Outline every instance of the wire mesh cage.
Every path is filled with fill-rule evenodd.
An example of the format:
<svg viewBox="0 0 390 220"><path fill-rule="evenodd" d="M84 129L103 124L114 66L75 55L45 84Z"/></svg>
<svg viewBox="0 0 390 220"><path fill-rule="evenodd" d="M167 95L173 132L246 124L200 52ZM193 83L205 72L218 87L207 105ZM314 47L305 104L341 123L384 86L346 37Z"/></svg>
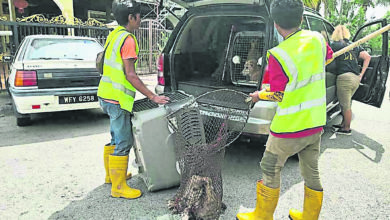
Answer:
<svg viewBox="0 0 390 220"><path fill-rule="evenodd" d="M230 66L230 72L232 83L235 84L256 85L259 78L261 69L258 63L259 58L263 55L264 46L265 46L264 36L264 32L258 31L243 31L237 33L234 38L233 42L231 55L229 60Z"/></svg>
<svg viewBox="0 0 390 220"><path fill-rule="evenodd" d="M139 112L155 108L159 107L159 105L147 98L143 98L145 99L140 99L135 101L134 104L133 108L133 112ZM160 94L170 98L170 104L183 100L189 97L189 95L184 93L185 92L178 91L174 92L169 92Z"/></svg>
<svg viewBox="0 0 390 220"><path fill-rule="evenodd" d="M238 138L244 128L249 116L250 108L250 104L244 100L248 97L246 94L232 90L224 89L203 94L184 107L173 113L168 116L168 120L172 130L176 133L176 154L181 176L180 186L175 196L168 202L169 209L176 213L188 215L192 219L218 219L219 215L223 212L225 206L222 202L222 198L223 192L221 171L225 153L225 147Z"/></svg>
<svg viewBox="0 0 390 220"><path fill-rule="evenodd" d="M180 185L180 175L176 168L176 160L175 139L174 135L169 131L168 126L167 115L181 108L196 98L182 91L174 91L161 94L170 98L169 103L160 106L147 98L136 100L133 107L132 128L134 143L133 147L135 155L135 162L138 168L138 173L149 191L155 191L169 188Z"/></svg>

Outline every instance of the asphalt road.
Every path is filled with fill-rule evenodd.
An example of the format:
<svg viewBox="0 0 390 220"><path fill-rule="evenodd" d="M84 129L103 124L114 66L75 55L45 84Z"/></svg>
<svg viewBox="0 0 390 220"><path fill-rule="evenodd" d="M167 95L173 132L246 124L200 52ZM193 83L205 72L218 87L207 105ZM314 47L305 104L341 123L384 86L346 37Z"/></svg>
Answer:
<svg viewBox="0 0 390 220"><path fill-rule="evenodd" d="M102 161L102 147L109 138L108 130L109 120L98 110L92 110L39 115L34 120L34 125L21 128L16 126L6 97L3 93L0 97L0 171L3 175L0 179L0 219L129 219L133 220L160 219L180 219L176 216L171 216L167 208L167 200L174 196L177 188L151 193L147 191L143 181L136 175L128 182L131 186L142 190L144 194L141 198L134 200L110 198L110 185L103 184L104 172ZM353 107L354 117L352 125L353 131L351 136L335 136L328 126L322 137L320 163L320 170L324 193L324 198L321 219L362 219L366 220L377 219L390 219L390 113L390 101L387 92L381 109L354 102ZM262 177L259 165L264 149L264 142L249 143L238 141L227 149L223 170L224 194L223 201L227 205L227 209L220 219L234 219L236 213L255 206L255 182ZM297 158L289 158L282 172L282 182L280 199L275 214L275 219L287 219L288 208L302 208L303 196L303 180L300 175ZM134 175L136 171L134 167L130 167Z"/></svg>

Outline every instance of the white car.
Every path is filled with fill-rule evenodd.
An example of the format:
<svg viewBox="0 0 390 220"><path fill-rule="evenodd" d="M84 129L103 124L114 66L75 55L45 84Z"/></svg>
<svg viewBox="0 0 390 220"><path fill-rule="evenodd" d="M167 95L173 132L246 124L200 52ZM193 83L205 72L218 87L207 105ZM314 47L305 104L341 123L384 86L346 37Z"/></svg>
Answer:
<svg viewBox="0 0 390 220"><path fill-rule="evenodd" d="M100 76L96 68L96 55L104 49L99 42L93 38L68 36L46 35L32 35L26 37L22 42L15 56L11 67L11 71L8 82L9 90L11 96L18 127L31 124L31 114L39 113L86 109L99 108L97 92Z"/></svg>

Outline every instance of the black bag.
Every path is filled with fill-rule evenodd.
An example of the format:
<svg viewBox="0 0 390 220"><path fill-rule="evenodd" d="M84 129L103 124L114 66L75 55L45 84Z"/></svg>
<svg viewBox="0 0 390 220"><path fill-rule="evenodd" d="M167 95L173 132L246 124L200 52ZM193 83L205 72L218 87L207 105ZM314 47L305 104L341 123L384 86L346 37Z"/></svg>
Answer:
<svg viewBox="0 0 390 220"><path fill-rule="evenodd" d="M111 42L108 42L107 46L104 49L104 50L98 53L96 59L96 68L98 72L102 75L103 75L103 73L104 59L106 50ZM118 33L122 31L121 29Z"/></svg>
<svg viewBox="0 0 390 220"><path fill-rule="evenodd" d="M98 72L102 75L103 73L104 59L105 53L107 48L105 48L105 49L97 54L96 61L96 68Z"/></svg>

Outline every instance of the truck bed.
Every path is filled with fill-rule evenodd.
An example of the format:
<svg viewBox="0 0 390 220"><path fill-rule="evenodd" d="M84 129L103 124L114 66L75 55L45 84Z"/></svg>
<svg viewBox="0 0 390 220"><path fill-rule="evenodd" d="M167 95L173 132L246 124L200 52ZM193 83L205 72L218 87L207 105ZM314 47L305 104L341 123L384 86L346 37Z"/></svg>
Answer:
<svg viewBox="0 0 390 220"><path fill-rule="evenodd" d="M204 77L202 78L193 78L189 80L183 81L179 81L178 84L178 90L182 90L196 97L206 92L212 91L218 89L230 89L240 91L246 93L250 93L256 90L256 88L254 87L242 86L237 86L230 83L224 83L224 84L215 80L210 80L212 79Z"/></svg>

